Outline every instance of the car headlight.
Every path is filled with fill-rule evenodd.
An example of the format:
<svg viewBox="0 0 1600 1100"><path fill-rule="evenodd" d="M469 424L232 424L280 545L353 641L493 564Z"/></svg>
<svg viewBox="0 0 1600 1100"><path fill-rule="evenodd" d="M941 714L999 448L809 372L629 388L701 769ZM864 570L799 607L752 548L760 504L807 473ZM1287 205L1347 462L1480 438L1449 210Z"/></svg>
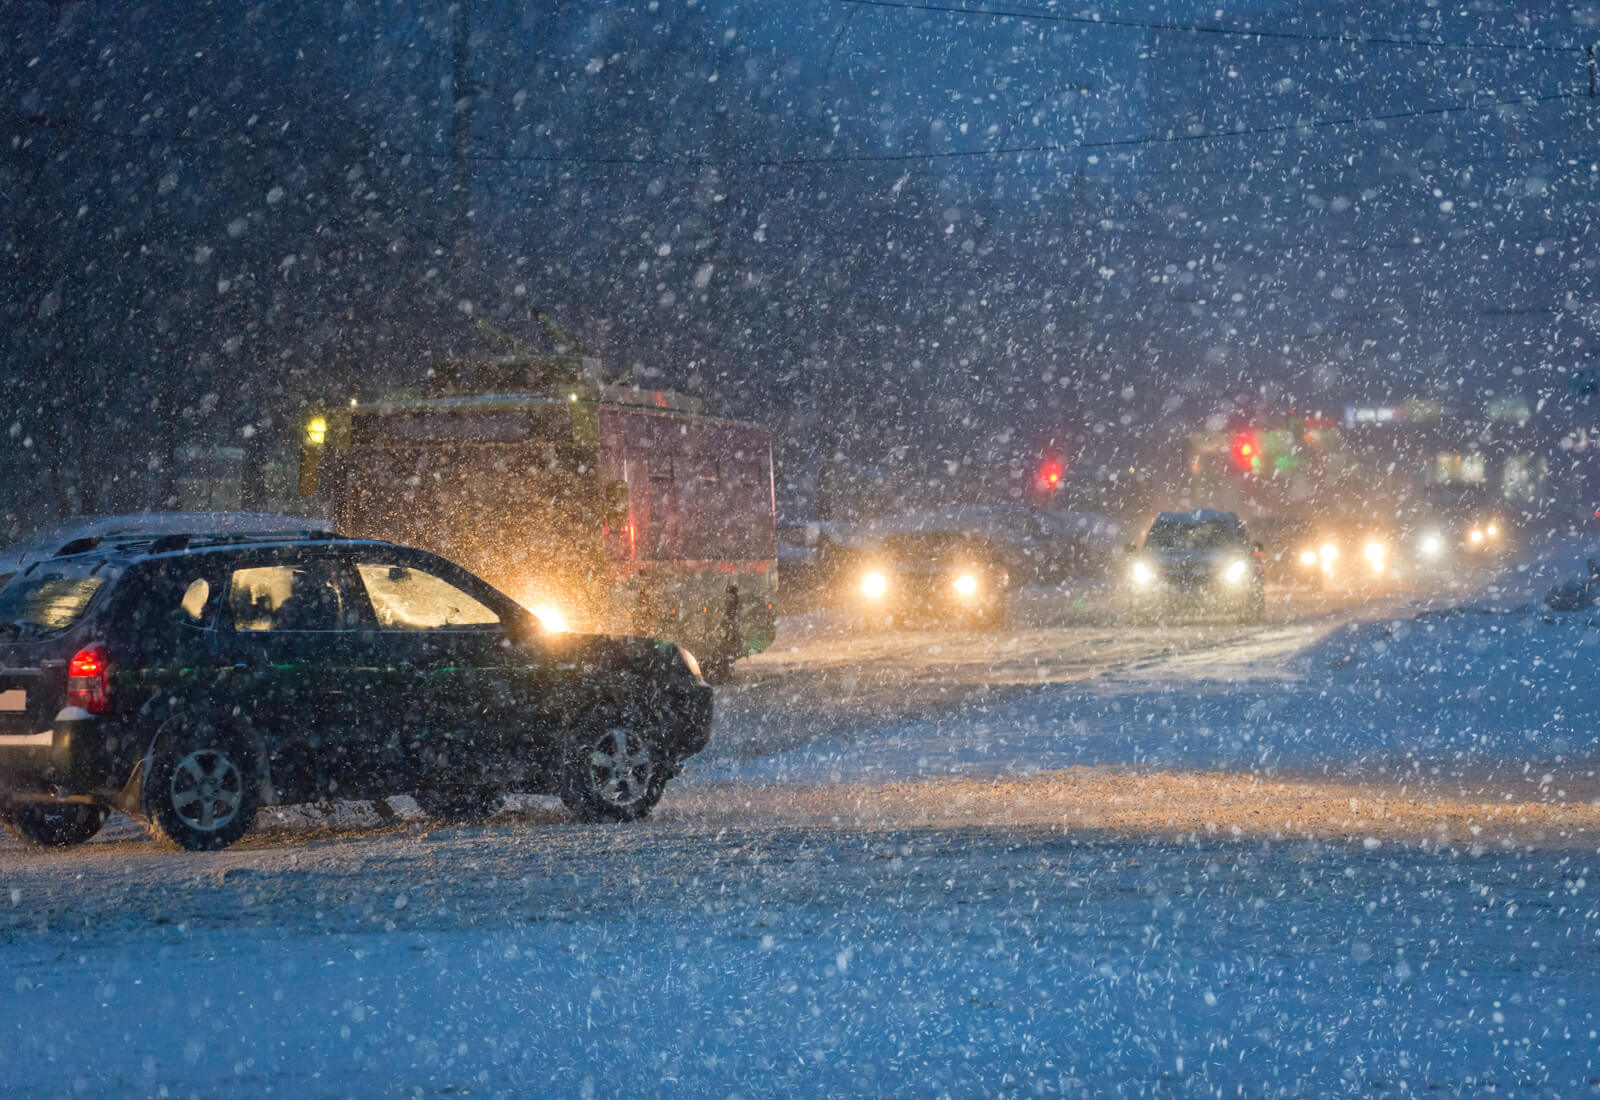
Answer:
<svg viewBox="0 0 1600 1100"><path fill-rule="evenodd" d="M1307 567L1313 567L1318 563L1319 559L1317 552L1311 549L1305 549L1299 556L1300 565Z"/></svg>
<svg viewBox="0 0 1600 1100"><path fill-rule="evenodd" d="M1148 563L1141 561L1137 561L1132 564L1130 574L1135 585L1144 586L1150 585L1155 579L1155 573Z"/></svg>
<svg viewBox="0 0 1600 1100"><path fill-rule="evenodd" d="M1418 548L1420 553L1426 558L1438 558L1444 553L1444 539L1438 532L1431 531L1424 534L1419 541Z"/></svg>
<svg viewBox="0 0 1600 1100"><path fill-rule="evenodd" d="M1318 555L1321 561L1325 564L1330 564L1338 558L1338 548L1333 542L1325 542L1320 547L1318 551Z"/></svg>
<svg viewBox="0 0 1600 1100"><path fill-rule="evenodd" d="M881 572L873 571L865 574L861 581L861 593L869 599L878 599L883 597L887 590L887 579Z"/></svg>
<svg viewBox="0 0 1600 1100"><path fill-rule="evenodd" d="M1366 543L1363 548L1363 554L1373 572L1380 574L1384 572L1386 564L1387 546L1380 541L1372 540Z"/></svg>
<svg viewBox="0 0 1600 1100"><path fill-rule="evenodd" d="M1242 560L1236 560L1229 563L1223 572L1224 579L1227 583L1235 585L1241 584L1246 579L1248 572L1248 564Z"/></svg>
<svg viewBox="0 0 1600 1100"><path fill-rule="evenodd" d="M1485 532L1488 538L1494 538L1498 536L1500 532L1497 523L1491 522L1485 526Z"/></svg>
<svg viewBox="0 0 1600 1100"><path fill-rule="evenodd" d="M569 628L569 623L566 615L561 609L552 605L542 605L532 609L532 612L547 632L560 633L567 632Z"/></svg>
<svg viewBox="0 0 1600 1100"><path fill-rule="evenodd" d="M1473 527L1469 533L1469 541L1475 545L1481 545L1485 540L1485 533L1483 529L1478 527Z"/></svg>
<svg viewBox="0 0 1600 1100"><path fill-rule="evenodd" d="M955 578L954 587L958 594L964 597L969 597L975 594L978 588L977 578L972 573L962 573Z"/></svg>

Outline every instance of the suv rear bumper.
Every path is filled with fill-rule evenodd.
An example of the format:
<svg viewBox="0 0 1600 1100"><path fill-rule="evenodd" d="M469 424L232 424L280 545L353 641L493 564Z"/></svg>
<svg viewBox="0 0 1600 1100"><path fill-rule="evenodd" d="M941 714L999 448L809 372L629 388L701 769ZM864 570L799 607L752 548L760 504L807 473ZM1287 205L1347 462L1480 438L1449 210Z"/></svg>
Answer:
<svg viewBox="0 0 1600 1100"><path fill-rule="evenodd" d="M0 800L21 799L59 794L93 794L115 790L126 776L114 776L115 767L101 719L75 707L67 707L58 714L51 729L33 734L0 735Z"/></svg>

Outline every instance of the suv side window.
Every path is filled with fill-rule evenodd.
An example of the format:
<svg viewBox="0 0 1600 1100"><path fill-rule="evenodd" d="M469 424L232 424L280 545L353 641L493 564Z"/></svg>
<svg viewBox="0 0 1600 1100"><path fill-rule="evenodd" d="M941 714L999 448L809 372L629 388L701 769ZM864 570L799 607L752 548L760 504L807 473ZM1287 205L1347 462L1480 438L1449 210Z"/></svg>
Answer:
<svg viewBox="0 0 1600 1100"><path fill-rule="evenodd" d="M489 629L500 626L499 614L452 583L411 566L386 563L359 562L356 567L371 603L380 629L393 631L465 629Z"/></svg>
<svg viewBox="0 0 1600 1100"><path fill-rule="evenodd" d="M351 629L354 624L346 612L340 590L333 573L324 563L314 561L249 567L234 570L230 580L228 599L235 630L240 632L337 631Z"/></svg>

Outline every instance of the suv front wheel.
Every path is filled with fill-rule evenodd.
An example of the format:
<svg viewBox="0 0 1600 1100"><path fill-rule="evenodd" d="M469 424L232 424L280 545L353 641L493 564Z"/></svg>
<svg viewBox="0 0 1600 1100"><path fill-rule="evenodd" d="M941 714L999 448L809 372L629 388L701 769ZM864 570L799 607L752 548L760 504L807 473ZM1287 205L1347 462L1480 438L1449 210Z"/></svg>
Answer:
<svg viewBox="0 0 1600 1100"><path fill-rule="evenodd" d="M175 845L193 851L213 851L228 847L244 835L254 822L260 799L260 777L255 751L237 734L209 721L200 721L169 731L160 738L144 788L145 802L156 830Z"/></svg>
<svg viewBox="0 0 1600 1100"><path fill-rule="evenodd" d="M645 817L660 799L669 775L668 764L653 741L642 731L640 723L613 716L588 724L566 744L560 793L563 803L581 820L592 822L634 821Z"/></svg>

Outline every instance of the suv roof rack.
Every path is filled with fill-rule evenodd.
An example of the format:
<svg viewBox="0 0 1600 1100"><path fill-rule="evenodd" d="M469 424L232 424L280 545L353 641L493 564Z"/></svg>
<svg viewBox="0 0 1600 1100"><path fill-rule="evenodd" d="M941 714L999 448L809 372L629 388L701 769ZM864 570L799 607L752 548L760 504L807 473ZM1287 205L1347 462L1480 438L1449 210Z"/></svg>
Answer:
<svg viewBox="0 0 1600 1100"><path fill-rule="evenodd" d="M76 540L60 548L52 557L58 558L80 554L103 548L120 552L157 554L209 547L258 543L335 540L342 537L336 532L323 527L300 530L245 532L199 532L195 533L131 534L120 536L94 536Z"/></svg>

